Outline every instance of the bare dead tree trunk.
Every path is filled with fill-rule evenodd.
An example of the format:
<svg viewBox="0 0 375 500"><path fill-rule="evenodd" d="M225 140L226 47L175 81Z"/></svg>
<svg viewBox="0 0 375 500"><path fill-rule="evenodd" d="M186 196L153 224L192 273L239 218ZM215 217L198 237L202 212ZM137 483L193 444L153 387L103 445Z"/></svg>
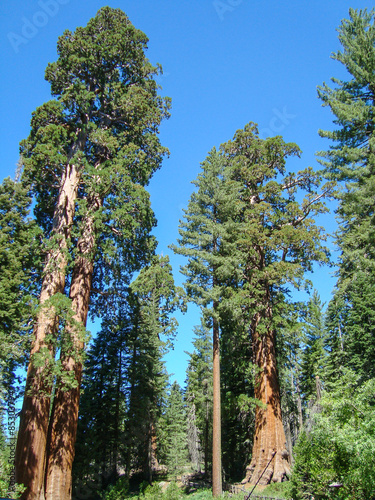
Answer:
<svg viewBox="0 0 375 500"><path fill-rule="evenodd" d="M50 365L54 359L54 348L51 340L56 334L58 323L54 309L49 300L56 294L64 291L69 242L75 209L75 204L80 177L77 167L73 165L68 165L62 180L54 215L52 234L50 240L55 246L47 253L43 274L43 279L39 304L40 308L34 327L34 337L30 360L27 373L25 393L21 415L16 452L16 481L25 485L27 488L21 497L26 500L44 500L44 478L46 446L52 386L50 378ZM42 367L36 367L35 362L35 357L38 353L45 355L45 361Z"/></svg>
<svg viewBox="0 0 375 500"><path fill-rule="evenodd" d="M219 325L217 320L213 317L213 432L212 455L212 490L213 498L222 495L222 477L221 454L221 405L220 382L220 356L219 333Z"/></svg>
<svg viewBox="0 0 375 500"><path fill-rule="evenodd" d="M281 482L290 472L289 456L286 447L286 442L281 412L280 392L276 362L275 341L275 332L271 327L265 333L259 333L257 320L253 333L253 345L254 357L258 372L255 385L255 396L263 405L256 408L255 421L255 431L251 462L247 469L247 473L243 483L249 482L254 485L260 477L275 452L276 456L269 465L260 480L259 484L264 485L274 482Z"/></svg>
<svg viewBox="0 0 375 500"><path fill-rule="evenodd" d="M88 214L83 222L83 229L77 245L77 254L73 271L70 291L71 305L74 314L72 323L68 325L68 332L70 336L71 346L61 351L61 361L62 369L67 373L73 373L77 385L73 388L66 388L61 383L57 386L53 406L48 434L46 470L45 482L46 500L70 500L72 492L72 468L74 457L78 418L80 387L82 375L82 358L84 345L79 328L86 327L93 272L93 255L96 243L96 234L94 224L94 215L101 205L101 200L96 196L90 206Z"/></svg>

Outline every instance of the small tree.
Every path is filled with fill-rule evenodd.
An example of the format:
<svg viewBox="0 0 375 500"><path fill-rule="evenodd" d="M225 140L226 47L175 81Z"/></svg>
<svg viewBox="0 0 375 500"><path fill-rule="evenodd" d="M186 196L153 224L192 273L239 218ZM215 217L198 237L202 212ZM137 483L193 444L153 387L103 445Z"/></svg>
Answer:
<svg viewBox="0 0 375 500"><path fill-rule="evenodd" d="M133 296L132 329L127 340L130 357L127 372L127 376L130 386L128 409L126 419L126 428L128 452L127 470L130 466L135 464L144 471L145 478L151 482L153 471L158 469L158 432L159 420L162 413L168 378L162 358L166 353L171 345L177 329L178 323L172 315L175 310L183 307L183 290L175 286L171 267L168 257L155 256L147 267L142 269L140 273L131 285L131 291Z"/></svg>
<svg viewBox="0 0 375 500"><path fill-rule="evenodd" d="M303 326L304 340L303 338L304 347L301 356L301 370L300 374L301 388L305 401L312 397L316 400L317 394L317 376L321 381L324 370L325 358L324 343L325 345L324 326L324 318L322 310L323 306L318 293L315 291L308 302L303 315Z"/></svg>
<svg viewBox="0 0 375 500"><path fill-rule="evenodd" d="M194 331L195 335L195 339L193 342L194 349L193 353L188 353L189 357L186 380L185 402L188 409L190 434L188 442L191 461L197 465L197 470L200 470L200 456L203 458L205 476L208 477L211 460L210 452L212 449L212 400L213 396L212 379L212 342L209 329L202 323L199 327L195 327Z"/></svg>
<svg viewBox="0 0 375 500"><path fill-rule="evenodd" d="M39 252L41 233L35 221L28 218L31 202L31 197L26 186L7 177L0 186L0 348L0 396L2 400L5 396L5 392L15 382L15 370L17 366L23 366L26 360L26 353L29 347L31 330L32 317L35 311L37 296L39 291L38 282L40 277L41 257Z"/></svg>
<svg viewBox="0 0 375 500"><path fill-rule="evenodd" d="M179 384L175 381L170 388L163 417L162 416L161 424L163 428L165 456L168 473L172 478L176 480L178 475L184 470L188 462L187 429L187 418L185 405L183 399L183 394Z"/></svg>

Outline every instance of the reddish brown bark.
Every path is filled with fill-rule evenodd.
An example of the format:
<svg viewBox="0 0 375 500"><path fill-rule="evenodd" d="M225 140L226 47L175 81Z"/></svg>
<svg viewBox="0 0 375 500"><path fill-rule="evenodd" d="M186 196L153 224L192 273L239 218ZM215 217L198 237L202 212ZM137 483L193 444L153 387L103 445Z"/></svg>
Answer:
<svg viewBox="0 0 375 500"><path fill-rule="evenodd" d="M93 272L93 255L96 243L96 235L94 225L94 212L100 207L101 203L99 199L95 199L88 214L83 222L83 230L77 246L77 253L72 278L70 293L74 314L73 319L78 326L78 331L74 324L68 325L68 333L73 347L61 353L61 359L62 369L67 372L73 372L77 386L73 388L66 388L61 383L57 385L50 422L48 435L46 469L45 486L45 500L70 500L72 492L72 467L74 458L79 406L80 388L82 373L82 356L84 348L84 344L79 331L79 327L86 327Z"/></svg>
<svg viewBox="0 0 375 500"><path fill-rule="evenodd" d="M26 385L18 435L15 464L16 470L16 481L27 487L21 499L34 500L44 499L44 478L46 445L50 405L50 398L52 387L48 377L49 373L49 366L54 356L54 348L51 341L56 332L57 324L57 319L53 308L48 301L56 294L64 291L67 260L67 250L72 226L79 179L78 169L74 166L68 165L62 181L54 215L53 228L51 238L56 237L56 246L47 254L40 298L40 310L34 328L34 339L27 374ZM44 366L36 367L34 363L34 355L45 349L49 352L50 359L46 358Z"/></svg>
<svg viewBox="0 0 375 500"><path fill-rule="evenodd" d="M259 333L255 327L253 337L253 348L255 363L258 370L255 386L255 397L262 402L262 406L257 406L255 418L255 432L251 462L247 469L247 473L243 483L249 482L254 485L263 474L258 484L265 485L274 482L280 482L287 478L290 472L289 458L286 446L286 440L282 420L279 383L276 363L275 342L275 332L271 327L265 333ZM274 459L269 463L275 451Z"/></svg>
<svg viewBox="0 0 375 500"><path fill-rule="evenodd" d="M220 356L219 333L219 326L217 320L213 318L213 432L212 455L212 491L213 497L221 496L222 492L221 442L221 405L220 382Z"/></svg>

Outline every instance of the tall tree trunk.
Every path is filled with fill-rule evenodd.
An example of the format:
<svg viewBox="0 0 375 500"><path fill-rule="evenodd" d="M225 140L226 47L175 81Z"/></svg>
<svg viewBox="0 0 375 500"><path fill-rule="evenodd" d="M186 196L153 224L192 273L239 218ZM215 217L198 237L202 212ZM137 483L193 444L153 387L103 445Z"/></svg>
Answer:
<svg viewBox="0 0 375 500"><path fill-rule="evenodd" d="M78 420L80 389L82 374L82 357L84 349L84 344L79 329L86 327L93 272L93 256L96 244L96 236L94 224L95 212L101 207L101 199L95 197L83 222L83 229L77 245L77 254L73 271L70 291L71 305L74 314L72 323L67 326L69 337L67 344L71 343L71 347L61 351L61 365L63 370L68 373L73 373L77 385L73 388L67 388L61 383L57 386L50 421L48 434L46 472L45 482L46 486L46 500L70 500L72 492L72 467L73 463Z"/></svg>
<svg viewBox="0 0 375 500"><path fill-rule="evenodd" d="M204 457L204 474L206 479L208 479L208 467L209 445L209 400L207 395L206 402L206 406L205 427L205 436Z"/></svg>
<svg viewBox="0 0 375 500"><path fill-rule="evenodd" d="M54 348L50 339L55 336L58 324L58 320L53 307L49 300L56 294L64 291L69 242L75 209L75 204L80 176L77 167L73 165L68 165L62 180L58 198L54 213L53 227L50 240L56 245L46 255L40 299L40 309L35 322L33 334L34 338L27 374L25 392L20 422L16 452L16 481L27 487L21 499L34 500L44 499L44 478L46 446L52 384L50 377L50 365L53 361L54 355ZM46 358L44 365L40 367L34 366L35 355L45 352Z"/></svg>
<svg viewBox="0 0 375 500"><path fill-rule="evenodd" d="M213 433L212 456L212 488L213 498L222 495L222 478L221 455L221 405L220 382L220 356L219 333L219 327L217 319L213 318Z"/></svg>
<svg viewBox="0 0 375 500"><path fill-rule="evenodd" d="M255 386L255 397L262 402L262 406L257 406L255 417L255 431L251 462L247 469L247 473L243 483L249 482L255 484L264 471L264 473L258 484L265 485L274 482L281 482L289 475L290 471L289 457L287 452L285 435L282 421L280 395L279 383L276 363L275 340L275 331L270 326L264 334L258 331L259 318L257 318L253 332L253 349L256 366L258 370Z"/></svg>

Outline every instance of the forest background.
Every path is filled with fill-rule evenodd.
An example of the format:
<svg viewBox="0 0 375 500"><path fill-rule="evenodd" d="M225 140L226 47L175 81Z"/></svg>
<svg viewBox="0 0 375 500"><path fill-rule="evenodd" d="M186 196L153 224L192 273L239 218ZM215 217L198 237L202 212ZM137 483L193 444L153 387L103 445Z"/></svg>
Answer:
<svg viewBox="0 0 375 500"><path fill-rule="evenodd" d="M159 79L163 95L172 97L171 118L162 124L160 140L172 153L152 178L149 188L152 206L158 222L154 232L158 241L157 253L169 254L177 285L183 282L178 268L185 263L183 257L176 255L167 247L178 238L178 224L193 189L191 181L196 178L202 162L213 145L219 146L250 120L259 124L260 138L281 134L285 140L297 143L303 151L302 159L289 159L288 168L297 170L310 166L316 167L315 153L328 147L327 141L318 137L318 129L332 129L332 116L317 98L316 87L333 76L345 76L345 69L330 59L330 54L339 48L336 30L342 18L347 17L349 8L366 8L365 3L354 1L293 1L289 2L236 0L210 1L111 1L110 6L125 11L134 25L146 33L150 41L147 56L153 64L161 62L164 73ZM31 112L49 97L49 84L42 79L47 63L56 59L56 41L65 29L75 30L76 26L84 26L103 4L98 1L82 1L58 0L49 14L43 7L43 1L14 0L0 5L0 63L4 77L0 81L2 119L0 177L15 176L19 142L28 135ZM200 324L199 311L190 305L187 314L176 313L179 326L174 348L166 357L168 371L182 387L186 376L187 358L185 351L190 351L194 326ZM311 278L323 302L328 302L335 282L332 268L317 266ZM333 210L318 220L330 233L336 229ZM99 329L98 322L87 327L94 334ZM303 300L307 297L301 291L296 299ZM330 244L334 258L336 249Z"/></svg>
<svg viewBox="0 0 375 500"><path fill-rule="evenodd" d="M156 77L167 97L175 88L166 88L169 77L196 76L175 89L183 127L175 126L170 137L164 123L160 140L171 150L166 177L156 176L149 193L157 221L163 221L154 232L159 244L152 266L141 269L150 248L147 233L152 221L144 186L166 153L154 136L163 117L169 117L169 98L156 99L151 65L142 66L141 32L135 46L126 44L132 29L121 10L102 9L86 29L94 31L91 46L78 28L77 39L59 38L59 62L47 66L46 77L68 111L67 123L56 101L46 104L33 114L31 135L20 144L23 156L13 175L33 184L36 195L35 213L42 227L53 234L47 244L43 283L36 323L16 452L16 480L28 486L21 498L70 499L72 492L71 473L74 454L85 325L91 288L96 318L104 320L89 324L94 340L85 369L75 462L74 488L94 488L93 463L100 468L101 490L119 478L130 480L139 473L151 484L154 472L175 475L188 467L212 479L213 497L222 494L221 475L233 482L244 478L241 484L286 480L293 464L292 495L330 498L329 482L338 481L345 499L368 498L374 493L373 434L374 405L373 352L373 128L375 23L361 27L375 16L350 10L353 25L343 21L340 42L348 53L332 52L356 79L347 84L333 81L344 88L332 92L325 84L317 88L320 99L328 105L343 129L338 132L320 132L333 126L306 104L302 119L292 107L303 96L310 71L305 73L301 57L313 70L316 54L310 42L291 52L298 42L290 22L294 15L274 8L272 15L280 14L271 45L252 17L242 23L241 40L232 25L229 48L208 23L201 28L204 39L184 40L183 48L169 39L167 55L185 52L183 71L165 73ZM5 179L1 189L3 247L2 268L3 309L14 312L2 314L3 370L12 385L13 355L23 350L9 323L29 331L27 294L20 302L3 288L32 291L33 285L11 270L19 261L35 278L38 274L40 250L30 251L33 222L16 231L20 213L14 212L11 181ZM333 268L313 268L313 261L327 262L310 215L326 213L316 221L332 234L336 228L332 201L326 211L314 189L317 183L310 165L315 163L314 141L303 141L302 136L315 120L319 135L339 141L339 148L326 156L326 173L340 181L354 181L355 189L339 196L341 223L336 237L342 251L336 291L323 323L322 310L334 287ZM181 306L182 290L175 290L168 255L172 250L189 258L186 290L203 308L203 316L213 333L212 465L210 469L210 349L205 328L197 328L200 317L192 306L178 326L168 315ZM38 9L21 17L21 26L5 35L16 57L32 44L70 2L66 0L38 0ZM308 269L315 291L306 308L296 303L289 309L283 301L284 283L299 283L302 269ZM217 145L200 165L204 175L191 168L188 210L180 186L181 173L196 146ZM176 382L168 388L160 357L168 345L159 340L167 333L177 333L177 348L168 355L166 368L171 379L188 375L185 393ZM211 5L221 26L244 5L242 0L213 1ZM72 161L59 179L61 138L76 137L69 151ZM272 111L262 123L259 103L268 90ZM295 122L308 153L300 159L299 149L292 134ZM65 267L73 258L69 299L65 296ZM180 223L178 245L170 226L183 212L186 222ZM78 77L91 80L88 88L70 80L77 64ZM10 384L8 424L17 412ZM120 97L117 76L127 82L128 95ZM171 256L176 282L182 282L177 270L182 262ZM308 199L294 198L297 185L308 191ZM220 371L225 412L220 418ZM190 355L192 331L201 337L192 344L199 351ZM26 202L18 185L17 211ZM220 432L222 422L225 438L221 465ZM348 75L340 68L329 73L346 80ZM285 104L273 103L294 87ZM122 60L120 72L106 54ZM59 121L59 127L42 125L45 119ZM69 247L70 229L76 224L72 237L77 248ZM192 101L200 110L190 106L188 116L181 109ZM288 170L297 173L283 178L285 156ZM58 178L64 185L54 203ZM246 111L243 122L226 127ZM328 242L335 263L336 253L331 236ZM110 126L119 139L113 142L107 131ZM307 300L305 295L293 292L293 300ZM127 289L133 271L141 272ZM120 498L130 485L120 483ZM228 107L228 118L222 114L221 102ZM86 108L87 94L96 100ZM49 394L54 394L52 412L49 408ZM165 204L158 212L158 194ZM223 142L237 129L233 141ZM289 46L284 54L274 47ZM92 68L80 65L89 58ZM281 374L279 389L276 356ZM94 256L103 267L94 268ZM251 464L247 460L253 440ZM211 144L205 142L207 127ZM179 153L173 158L173 143ZM130 127L122 138L120 130ZM108 78L109 88L101 87ZM54 206L53 228L50 217ZM76 194L78 210L74 216Z"/></svg>

